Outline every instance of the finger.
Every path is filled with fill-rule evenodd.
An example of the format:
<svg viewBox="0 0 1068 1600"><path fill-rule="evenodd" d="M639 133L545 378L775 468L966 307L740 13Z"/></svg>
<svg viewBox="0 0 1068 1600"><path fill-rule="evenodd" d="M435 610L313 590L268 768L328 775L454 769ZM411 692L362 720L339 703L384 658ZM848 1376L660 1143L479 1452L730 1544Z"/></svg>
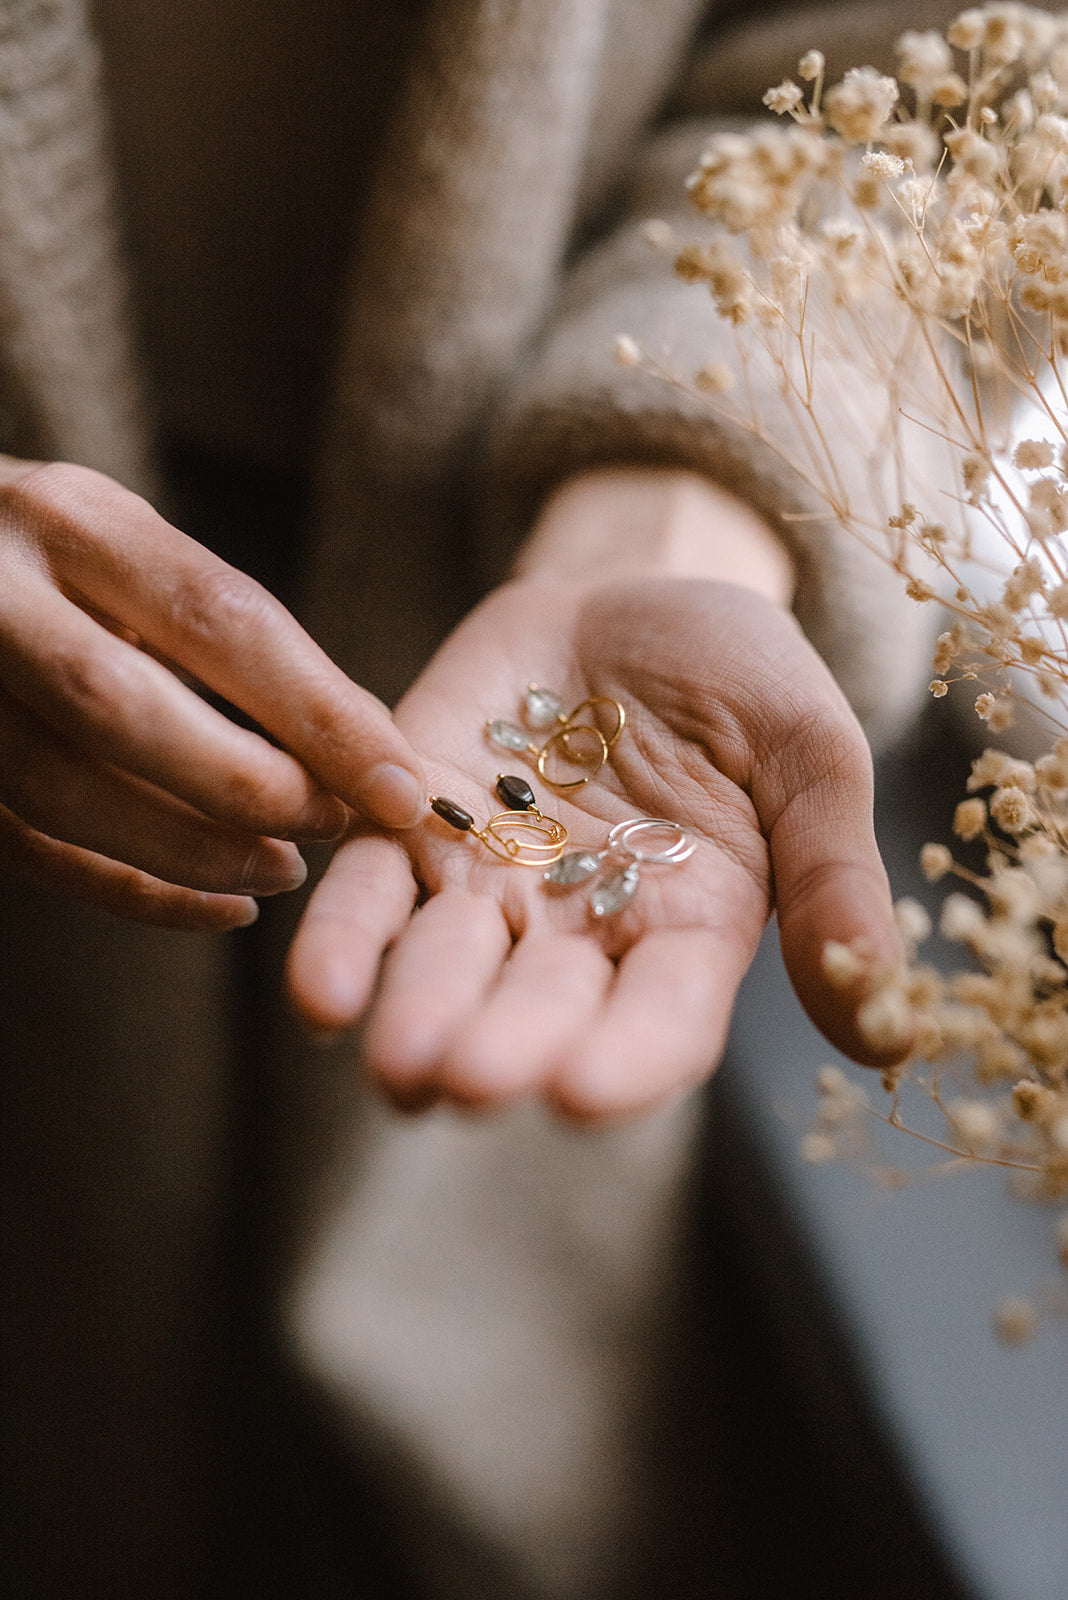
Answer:
<svg viewBox="0 0 1068 1600"><path fill-rule="evenodd" d="M249 897L202 893L175 886L98 855L49 838L33 830L9 812L0 807L0 867L38 889L70 895L86 903L129 920L176 930L225 931L250 925L258 915L257 903Z"/></svg>
<svg viewBox="0 0 1068 1600"><path fill-rule="evenodd" d="M326 1035L350 1028L364 1011L373 989L384 949L404 928L415 900L416 886L408 859L396 841L379 835L360 835L342 844L305 910L287 960L286 981L289 995L298 1014L316 1031Z"/></svg>
<svg viewBox="0 0 1068 1600"><path fill-rule="evenodd" d="M483 1006L460 1028L447 1048L439 1077L443 1090L453 1101L473 1107L511 1100L541 1084L576 1034L592 1020L614 976L614 966L592 939L541 933L525 935L517 944Z"/></svg>
<svg viewBox="0 0 1068 1600"><path fill-rule="evenodd" d="M340 802L324 792L294 759L220 714L153 658L114 635L33 573L24 584L10 586L0 605L5 625L0 636L0 672L7 687L70 743L187 801L201 812L255 832L280 837L336 837L347 816Z"/></svg>
<svg viewBox="0 0 1068 1600"><path fill-rule="evenodd" d="M53 570L58 566L62 586L134 630L152 650L179 664L255 719L329 789L360 813L394 828L414 825L425 812L425 793L419 761L380 702L351 682L264 588L167 524L148 504L105 477L81 468L54 464L34 470L0 492L0 514L18 527L35 531L37 544Z"/></svg>
<svg viewBox="0 0 1068 1600"><path fill-rule="evenodd" d="M909 1035L888 1038L876 1047L861 1034L856 1021L857 1008L868 992L863 980L846 989L833 985L823 968L823 952L829 940L866 949L873 969L899 966L904 955L893 916L891 891L875 838L872 817L872 771L866 745L847 728L835 742L825 729L814 728L805 734L807 747L794 753L806 775L768 829L783 957L796 991L814 1023L837 1048L864 1064L887 1065L907 1054Z"/></svg>
<svg viewBox="0 0 1068 1600"><path fill-rule="evenodd" d="M736 990L754 952L742 947L735 930L721 933L708 928L663 930L645 935L624 957L603 1010L573 1048L549 1089L549 1098L566 1116L592 1120L629 1115L646 1109L700 1082L719 1063Z"/></svg>
<svg viewBox="0 0 1068 1600"><path fill-rule="evenodd" d="M448 1044L484 999L510 949L511 937L498 905L492 899L458 890L446 890L430 899L415 915L385 964L380 994L373 1008L364 1041L365 1058L369 1068L398 1103L415 1104L439 1093L439 1071Z"/></svg>
<svg viewBox="0 0 1068 1600"><path fill-rule="evenodd" d="M297 849L283 841L261 838L204 818L181 803L104 764L88 759L70 748L19 702L0 696L0 803L38 833L95 853L182 887L215 893L267 895L298 887L307 873Z"/></svg>

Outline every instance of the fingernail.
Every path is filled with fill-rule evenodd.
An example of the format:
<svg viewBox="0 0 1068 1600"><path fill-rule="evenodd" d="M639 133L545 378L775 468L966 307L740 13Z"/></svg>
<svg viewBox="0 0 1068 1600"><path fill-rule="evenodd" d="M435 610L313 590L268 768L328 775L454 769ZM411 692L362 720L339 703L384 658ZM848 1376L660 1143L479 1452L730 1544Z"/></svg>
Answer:
<svg viewBox="0 0 1068 1600"><path fill-rule="evenodd" d="M258 903L250 897L242 908L239 918L235 918L233 926L237 928L244 928L252 925L258 920L260 913Z"/></svg>
<svg viewBox="0 0 1068 1600"><path fill-rule="evenodd" d="M299 836L304 838L330 840L339 836L344 830L348 814L342 803L332 796L324 794L318 797L306 810L299 827Z"/></svg>
<svg viewBox="0 0 1068 1600"><path fill-rule="evenodd" d="M383 763L371 769L361 787L361 795L364 809L373 819L389 827L404 828L415 826L425 815L427 803L424 787L410 772L398 765Z"/></svg>
<svg viewBox="0 0 1068 1600"><path fill-rule="evenodd" d="M251 864L246 885L247 892L256 895L267 895L294 890L306 881L308 870L305 862L296 850L287 849L283 855L275 852L257 856Z"/></svg>

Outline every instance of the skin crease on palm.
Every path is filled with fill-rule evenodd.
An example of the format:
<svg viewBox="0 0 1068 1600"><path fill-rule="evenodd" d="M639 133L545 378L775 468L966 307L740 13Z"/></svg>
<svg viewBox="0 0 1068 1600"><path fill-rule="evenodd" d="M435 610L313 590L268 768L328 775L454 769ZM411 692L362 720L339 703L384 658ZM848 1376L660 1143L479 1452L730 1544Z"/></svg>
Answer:
<svg viewBox="0 0 1068 1600"><path fill-rule="evenodd" d="M397 725L424 757L432 791L459 802L481 823L500 808L492 787L501 770L529 776L541 809L567 825L570 847L602 848L610 825L639 814L672 818L693 832L698 848L682 866L643 868L638 894L621 914L595 920L581 888L549 894L538 870L509 865L432 816L402 840L360 826L343 844L309 905L290 955L288 981L294 1003L309 1025L326 1034L350 1026L369 1006L362 1046L367 1067L397 1104L415 1109L438 1100L486 1110L533 1093L574 1119L597 1120L635 1113L682 1092L708 1075L721 1053L735 993L772 909L777 911L786 964L807 1011L833 1043L862 1061L885 1066L858 1035L853 1018L860 993L832 989L818 961L825 941L863 939L877 960L899 955L888 886L871 829L871 764L863 734L835 684L787 610L793 573L773 534L738 501L687 475L610 470L573 482L550 505L512 583L490 596L449 639L398 708ZM523 688L532 679L561 691L569 705L589 695L609 695L627 708L626 729L597 779L567 797L555 795L522 761L489 747L482 732L488 718L517 718ZM620 520L630 516L646 531L620 541Z"/></svg>

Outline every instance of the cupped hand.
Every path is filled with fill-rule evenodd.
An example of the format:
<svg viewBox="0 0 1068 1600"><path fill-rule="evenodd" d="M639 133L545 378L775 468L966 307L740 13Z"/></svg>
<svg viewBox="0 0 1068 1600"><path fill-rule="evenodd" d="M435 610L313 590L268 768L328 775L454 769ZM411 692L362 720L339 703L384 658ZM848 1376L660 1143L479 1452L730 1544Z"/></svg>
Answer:
<svg viewBox="0 0 1068 1600"><path fill-rule="evenodd" d="M398 709L397 723L426 755L433 791L466 807L479 826L501 808L493 787L501 770L527 775L541 810L566 824L570 848L602 849L611 825L637 815L667 818L691 831L697 847L684 864L641 867L639 892L622 912L597 919L582 888L550 892L538 870L507 864L433 815L401 841L361 827L342 845L307 909L290 955L288 980L294 1002L310 1026L326 1032L349 1026L371 1001L364 1038L366 1064L397 1103L417 1107L439 1098L474 1108L537 1092L569 1115L593 1118L639 1111L699 1081L719 1060L736 991L772 909L777 910L786 963L805 1007L830 1040L860 1060L875 1060L854 1024L859 995L831 987L819 960L825 940L864 941L874 962L899 956L889 891L871 828L871 761L859 726L823 664L784 609L733 583L670 579L595 587L540 580L519 581L493 594L447 642ZM614 698L626 708L626 727L597 778L566 796L556 795L518 758L489 747L483 725L493 716L518 721L523 688L531 680L556 688L568 707L593 694Z"/></svg>
<svg viewBox="0 0 1068 1600"><path fill-rule="evenodd" d="M162 520L147 503L98 473L65 464L41 465L0 457L0 865L45 887L59 889L123 915L170 926L228 927L252 920L255 897L297 886L306 872L293 840L340 835L352 810L395 828L414 823L424 810L421 765L381 704L346 678L267 591ZM215 691L261 725L269 738L237 725L194 690L191 679Z"/></svg>

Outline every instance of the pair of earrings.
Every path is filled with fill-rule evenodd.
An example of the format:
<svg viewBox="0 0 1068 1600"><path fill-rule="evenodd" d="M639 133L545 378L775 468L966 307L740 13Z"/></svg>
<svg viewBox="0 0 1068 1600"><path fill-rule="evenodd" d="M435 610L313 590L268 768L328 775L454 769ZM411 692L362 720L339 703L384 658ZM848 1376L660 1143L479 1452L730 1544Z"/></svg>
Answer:
<svg viewBox="0 0 1068 1600"><path fill-rule="evenodd" d="M431 796L429 802L434 813L457 831L469 833L499 857L513 864L542 867L559 859L568 840L568 831L562 823L543 814L536 806L534 792L526 780L516 775L498 774L494 792L507 809L490 818L482 828L476 828L472 814L452 800L438 796Z"/></svg>
<svg viewBox="0 0 1068 1600"><path fill-rule="evenodd" d="M598 774L609 758L610 751L622 734L626 719L624 707L617 701L605 695L589 696L568 712L564 712L562 698L553 691L531 682L525 692L524 707L527 723L536 730L554 729L541 745L530 739L523 727L502 719L489 720L485 726L485 734L491 745L501 750L527 755L543 781L559 792L568 792L582 787ZM591 769L573 780L558 775L560 761ZM596 721L599 708L610 708L614 721L607 735Z"/></svg>
<svg viewBox="0 0 1068 1600"><path fill-rule="evenodd" d="M594 916L599 918L619 913L631 902L639 886L642 865L679 865L692 855L696 846L693 836L678 823L658 818L634 818L616 824L609 832L605 847L599 851L579 850L560 854L544 873L545 883L554 889L567 889L599 879L591 889L588 898Z"/></svg>

